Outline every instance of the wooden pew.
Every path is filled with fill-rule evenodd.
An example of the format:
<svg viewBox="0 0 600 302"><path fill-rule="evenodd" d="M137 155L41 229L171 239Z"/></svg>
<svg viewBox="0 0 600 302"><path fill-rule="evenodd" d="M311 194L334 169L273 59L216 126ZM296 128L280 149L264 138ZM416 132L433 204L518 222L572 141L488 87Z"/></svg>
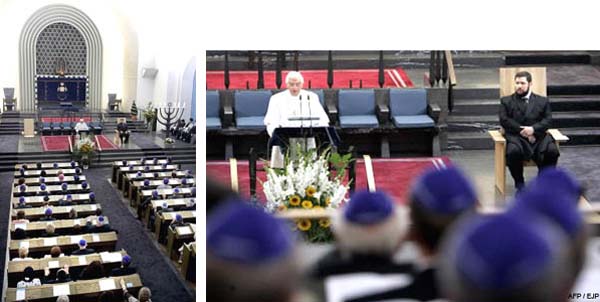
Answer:
<svg viewBox="0 0 600 302"><path fill-rule="evenodd" d="M154 165L153 161L151 158L150 160L146 160L143 164L138 160L128 161L127 160L125 165L123 165L122 161L114 161L112 167L112 175L111 179L113 183L117 183L117 173L119 168L121 167L125 167L131 165L135 166ZM161 160L157 160L157 165L161 165L169 162L165 159L159 159Z"/></svg>
<svg viewBox="0 0 600 302"><path fill-rule="evenodd" d="M196 270L195 266L196 262L196 246L195 241L188 244L184 244L182 260L181 272L185 279L195 283L196 279Z"/></svg>
<svg viewBox="0 0 600 302"><path fill-rule="evenodd" d="M81 184L68 184L66 192L62 190L61 185L46 185L46 191L50 193L63 193L65 194L78 192L86 190L91 190L90 185L84 190ZM41 192L40 186L27 186L26 191L25 189L25 194L36 194ZM18 187L13 187L13 197L19 196L20 191Z"/></svg>
<svg viewBox="0 0 600 302"><path fill-rule="evenodd" d="M168 229L167 252L168 256L173 260L177 260L178 255L177 254L178 250L183 244L188 243L195 241L194 237L196 228L196 224L190 224L186 226L179 226L174 229L169 227Z"/></svg>
<svg viewBox="0 0 600 302"><path fill-rule="evenodd" d="M58 177L54 176L50 177L44 177L45 179L45 184L48 185L56 184L69 183L67 184L74 183L79 183L83 181L87 181L87 179L84 175L80 175L79 181L77 182L75 181L74 176L65 176L63 180L64 181L60 181ZM25 178L25 184L29 185L40 184L39 179L40 178ZM15 177L13 184L13 186L18 186L18 183L19 179Z"/></svg>
<svg viewBox="0 0 600 302"><path fill-rule="evenodd" d="M41 170L26 170L24 173L24 177L28 178L29 177L39 177L41 173ZM49 170L45 170L47 175L45 176L47 177L55 175L56 175L60 174L58 173L60 169L47 169ZM76 173L75 169L72 169L68 168L66 169L62 169L63 175L67 176L68 175L72 175L76 174ZM19 171L14 172L15 179L21 177L21 175Z"/></svg>
<svg viewBox="0 0 600 302"><path fill-rule="evenodd" d="M8 261L8 287L16 287L16 284L24 277L23 272L25 268L29 266L34 269L34 276L42 280L44 273L44 267L50 267L50 276L55 276L57 270L62 268L66 265L68 265L71 278L78 277L74 275L79 272L90 263L93 261L101 261L103 265L105 272L109 273L112 269L120 267L122 257L127 252L123 250L121 251L106 253L96 253L87 255L75 256L66 256L55 258L42 258L30 260L12 261Z"/></svg>
<svg viewBox="0 0 600 302"><path fill-rule="evenodd" d="M41 169L54 169L71 168L79 167L79 163L75 161L75 166L73 167L70 162L57 162L57 167L55 168L53 166L54 163L46 162L42 163L41 164ZM38 169L36 165L36 163L18 163L20 164L15 164L15 170L18 171L23 165L27 165L27 170L34 170Z"/></svg>
<svg viewBox="0 0 600 302"><path fill-rule="evenodd" d="M10 227L11 235L13 234L16 228L20 228L25 230L28 237L37 237L42 235L45 231L47 224L51 222L48 221L33 221L35 222L23 223L12 223ZM76 219L64 219L52 221L55 227L55 232L64 235L69 235L69 232L72 231L75 225L78 224L83 227L86 225L87 220L83 218L78 218ZM90 219L92 224L95 225L96 223L97 216L93 215L94 216L88 216ZM108 217L104 216L106 223L110 223Z"/></svg>
<svg viewBox="0 0 600 302"><path fill-rule="evenodd" d="M149 180L169 178L173 177L172 173L175 172L176 174L176 178L182 178L187 176L186 171L178 170L177 171L167 172L157 172L158 176L154 178L154 173L142 173L141 176L137 176L137 173L127 173L123 176L122 180L118 185L118 190L129 191L129 183L132 181L142 180L149 179Z"/></svg>
<svg viewBox="0 0 600 302"><path fill-rule="evenodd" d="M95 214L97 208L101 209L101 204L86 204L84 205L64 206L60 206L52 207L53 213L53 217L59 219L68 217L69 212L73 207L77 212L79 217L87 216ZM25 213L25 218L31 220L38 220L44 216L45 208L41 207L35 207L37 208L14 209L11 215L14 220L16 217L16 212L19 210L23 210Z"/></svg>
<svg viewBox="0 0 600 302"><path fill-rule="evenodd" d="M154 165L148 166L150 170L146 171L145 170L145 166L134 166L130 169L129 167L119 167L117 171L115 184L121 182L124 174L134 172L140 171L145 172L160 172L177 170L179 169L179 165L170 164L163 168L162 165Z"/></svg>
<svg viewBox="0 0 600 302"><path fill-rule="evenodd" d="M127 275L129 276L116 277L88 280L84 280L59 284L51 284L23 289L7 288L7 302L20 301L25 298L30 302L55 302L58 296L55 293L55 287L63 285L68 286L70 300L80 302L93 302L97 301L99 295L104 291L113 291L117 299L114 301L123 301L122 291L119 281L122 277L130 293L136 294L142 286L142 283L139 274Z"/></svg>
<svg viewBox="0 0 600 302"><path fill-rule="evenodd" d="M55 245L59 246L64 253L70 255L70 253L78 248L78 243L80 239L86 239L88 243L88 247L94 249L98 252L105 251L114 251L116 246L117 236L116 232L109 232L105 233L100 233L52 237L46 238L35 238L19 240L10 240L10 255L11 259L18 256L18 250L20 246L24 245L29 247L29 253L30 257L42 257L46 254L50 254L50 249Z"/></svg>
<svg viewBox="0 0 600 302"><path fill-rule="evenodd" d="M131 206L135 208L140 204L143 199L144 198L153 196L152 195L152 191L154 190L143 190L142 189L141 194L138 194L136 199L131 199ZM157 190L159 195L162 196L173 196L174 194L174 189L159 189L161 190ZM180 188L180 193L178 194L191 194L192 190L191 186L186 188Z"/></svg>
<svg viewBox="0 0 600 302"><path fill-rule="evenodd" d="M125 196L133 199L137 198L137 196L142 187L145 189L154 189L163 184L163 179L159 180L153 180L149 181L149 185L145 187L143 185L143 181L134 181L130 183L129 188ZM182 178L169 178L169 182L168 185L173 186L178 186L182 185ZM194 185L195 183L194 178L185 178L187 182L187 185Z"/></svg>
<svg viewBox="0 0 600 302"><path fill-rule="evenodd" d="M41 206L45 203L43 200L44 196L25 196L25 204L34 207ZM78 194L71 194L72 198L72 202L78 204L83 204L90 203L89 193L82 193ZM55 195L48 195L49 199L49 204L53 205L57 205L59 200L62 198L66 198L66 194L59 194ZM19 197L13 197L11 201L13 204L13 208L16 208L19 202Z"/></svg>
<svg viewBox="0 0 600 302"><path fill-rule="evenodd" d="M166 236L167 232L168 225L175 219L175 215L178 214L182 215L184 222L194 223L196 219L196 211L178 211L176 212L164 212L156 216L155 222L154 229L157 240L161 241L161 234L165 234L162 236Z"/></svg>
<svg viewBox="0 0 600 302"><path fill-rule="evenodd" d="M162 207L163 203L167 203L168 208L174 209L176 211L187 206L186 202L194 198L177 198L175 199L164 199L152 200L149 205L145 210L143 214L143 221L145 225L148 225L149 221L150 214L158 207Z"/></svg>

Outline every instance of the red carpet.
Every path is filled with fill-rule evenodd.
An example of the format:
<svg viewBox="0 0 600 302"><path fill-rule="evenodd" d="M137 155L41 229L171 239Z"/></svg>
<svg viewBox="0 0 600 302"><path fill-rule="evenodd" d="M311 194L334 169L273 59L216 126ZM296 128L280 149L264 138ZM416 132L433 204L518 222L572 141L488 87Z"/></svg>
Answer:
<svg viewBox="0 0 600 302"><path fill-rule="evenodd" d="M79 122L79 119L83 119L85 123L86 122L90 122L92 121L91 117L42 117L41 120L43 122L51 122L55 123L66 122Z"/></svg>
<svg viewBox="0 0 600 302"><path fill-rule="evenodd" d="M385 191L392 195L396 202L401 203L405 202L406 195L414 179L420 175L424 170L430 167L441 167L451 163L447 157L434 157L432 158L414 158L382 159L372 159L373 164L376 189ZM207 177L211 177L229 187L231 186L229 167L229 162L225 161L207 161ZM240 195L246 198L250 196L249 189L249 173L247 161L238 161L238 174ZM361 159L357 161L356 170L356 190L367 189L367 182L364 161ZM260 182L257 182L257 191L258 199L263 201L265 200ZM266 176L264 172L258 172L258 178L264 181L266 180Z"/></svg>
<svg viewBox="0 0 600 302"><path fill-rule="evenodd" d="M109 139L104 135L95 135L95 137L100 148L104 151L109 150L113 150L118 149L120 148L116 145Z"/></svg>
<svg viewBox="0 0 600 302"><path fill-rule="evenodd" d="M351 80L353 88L359 88L359 83L362 79L363 88L378 88L378 69L349 69L347 70L334 70L334 79L333 88L348 88ZM389 88L406 88L413 87L413 83L403 69L398 68L384 70L385 80L384 87ZM246 89L246 82L248 82L250 89L256 89L258 76L257 71L230 71L230 89ZM328 88L327 81L327 70L305 70L301 72L305 81L304 88L308 89L310 80L312 89ZM225 89L223 71L207 71L206 78L208 90ZM264 84L266 89L276 89L275 75L275 71L264 71ZM285 70L282 74L282 88L285 88L285 77L287 73Z"/></svg>
<svg viewBox="0 0 600 302"><path fill-rule="evenodd" d="M70 136L62 135L60 136L41 136L41 140L43 149L45 151L68 151L69 149L69 142L68 137Z"/></svg>

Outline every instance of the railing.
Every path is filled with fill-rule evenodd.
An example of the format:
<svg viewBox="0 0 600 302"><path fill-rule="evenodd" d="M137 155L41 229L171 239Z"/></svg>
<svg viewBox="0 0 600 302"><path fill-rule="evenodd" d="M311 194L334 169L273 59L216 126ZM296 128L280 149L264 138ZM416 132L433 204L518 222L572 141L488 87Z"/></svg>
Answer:
<svg viewBox="0 0 600 302"><path fill-rule="evenodd" d="M457 85L457 81L451 51L430 51L430 61L428 77L427 79L431 87L440 87L440 84L448 87L448 110L452 112L454 104L453 87Z"/></svg>

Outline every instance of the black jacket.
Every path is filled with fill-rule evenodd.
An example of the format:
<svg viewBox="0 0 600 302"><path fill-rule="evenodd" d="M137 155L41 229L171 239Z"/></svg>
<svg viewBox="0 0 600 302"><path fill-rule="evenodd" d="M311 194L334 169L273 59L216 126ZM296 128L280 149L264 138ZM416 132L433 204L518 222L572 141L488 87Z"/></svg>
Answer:
<svg viewBox="0 0 600 302"><path fill-rule="evenodd" d="M111 270L110 275L111 276L122 276L131 275L136 273L136 269L131 267L124 268L118 267L120 268L115 268Z"/></svg>

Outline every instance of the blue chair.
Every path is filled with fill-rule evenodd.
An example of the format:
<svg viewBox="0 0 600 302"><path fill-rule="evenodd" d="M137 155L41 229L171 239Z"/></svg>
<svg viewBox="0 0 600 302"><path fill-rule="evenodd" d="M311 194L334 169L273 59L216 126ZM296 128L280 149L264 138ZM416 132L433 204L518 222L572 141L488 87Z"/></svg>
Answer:
<svg viewBox="0 0 600 302"><path fill-rule="evenodd" d="M42 135L52 135L52 128L53 126L51 122L43 122L42 125Z"/></svg>
<svg viewBox="0 0 600 302"><path fill-rule="evenodd" d="M88 125L90 129L91 132L95 134L101 134L103 129L103 128L100 122L90 122Z"/></svg>
<svg viewBox="0 0 600 302"><path fill-rule="evenodd" d="M321 89L315 89L311 90L308 90L314 93L319 97L319 101L323 107L324 108L326 108L325 104L324 91Z"/></svg>
<svg viewBox="0 0 600 302"><path fill-rule="evenodd" d="M264 124L264 117L267 111L270 98L272 94L270 90L257 90L255 91L236 91L234 95L234 105L236 125L238 129L251 129L262 130L266 128Z"/></svg>
<svg viewBox="0 0 600 302"><path fill-rule="evenodd" d="M354 90L344 89L339 91L338 100L339 120L341 128L377 128L379 125L378 119L376 113L375 93L373 89L359 90Z"/></svg>
<svg viewBox="0 0 600 302"><path fill-rule="evenodd" d="M396 128L429 128L435 126L435 122L428 114L427 93L425 89L390 89L390 116Z"/></svg>
<svg viewBox="0 0 600 302"><path fill-rule="evenodd" d="M207 91L206 106L206 129L208 130L221 129L222 127L221 121L219 115L220 102L219 101L219 91Z"/></svg>

